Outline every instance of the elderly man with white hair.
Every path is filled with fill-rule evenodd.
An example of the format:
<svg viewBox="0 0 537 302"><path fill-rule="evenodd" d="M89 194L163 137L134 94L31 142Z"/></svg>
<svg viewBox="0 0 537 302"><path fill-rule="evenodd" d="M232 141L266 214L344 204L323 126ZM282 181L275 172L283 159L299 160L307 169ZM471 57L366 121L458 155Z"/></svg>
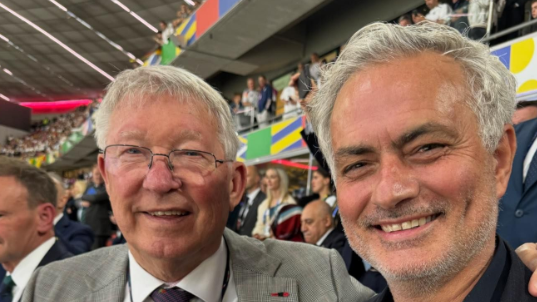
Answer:
<svg viewBox="0 0 537 302"><path fill-rule="evenodd" d="M39 270L29 283L23 301L55 302L92 301L144 302L149 301L203 301L208 302L261 301L363 301L373 293L348 276L343 261L336 251L270 240L264 242L240 236L225 228L228 215L241 199L245 187L246 167L235 159L238 147L238 141L227 104L220 94L199 78L182 69L166 66L154 66L125 71L111 84L96 116L96 139L101 152L98 158L98 165L104 179L117 224L128 244L121 246L104 248Z"/></svg>
<svg viewBox="0 0 537 302"><path fill-rule="evenodd" d="M526 290L531 274L508 244L497 235L498 201L505 193L512 167L516 146L516 139L511 120L514 110L516 90L515 79L496 56L490 54L488 47L465 38L452 28L436 24L420 24L408 27L375 22L354 34L337 61L323 76L323 85L309 105L309 116L335 180L342 222L351 246L386 278L389 288L370 301L537 301ZM529 286L535 295L537 288Z"/></svg>

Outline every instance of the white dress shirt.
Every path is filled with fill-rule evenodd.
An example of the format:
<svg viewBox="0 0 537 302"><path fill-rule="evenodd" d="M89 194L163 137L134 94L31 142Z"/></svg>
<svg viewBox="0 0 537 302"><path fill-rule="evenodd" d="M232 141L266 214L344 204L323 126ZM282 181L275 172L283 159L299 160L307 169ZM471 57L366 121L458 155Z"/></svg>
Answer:
<svg viewBox="0 0 537 302"><path fill-rule="evenodd" d="M524 160L523 169L523 181L525 182L526 177L532 160L537 150L537 139L535 140L534 140L529 150L528 151Z"/></svg>
<svg viewBox="0 0 537 302"><path fill-rule="evenodd" d="M61 213L55 217L54 220L54 227L58 222L64 215L65 214Z"/></svg>
<svg viewBox="0 0 537 302"><path fill-rule="evenodd" d="M155 290L165 283L165 287L178 287L187 291L197 297L191 301L216 302L220 302L222 285L224 277L227 255L227 250L223 238L221 244L217 252L208 258L180 281L172 284L162 281L156 278L143 269L136 261L129 250L129 268L132 287L132 302L153 302L149 295ZM222 302L237 302L238 300L230 263L230 279ZM126 293L124 302L131 302L129 285L127 282L126 289Z"/></svg>
<svg viewBox="0 0 537 302"><path fill-rule="evenodd" d="M242 213L241 217L246 217L249 211L249 207L251 207L253 204L254 200L257 196L260 191L260 187L252 192L247 194L248 200L248 206L246 207L245 208L244 213Z"/></svg>
<svg viewBox="0 0 537 302"><path fill-rule="evenodd" d="M16 285L13 289L13 301L19 301L22 295L23 291L32 275L32 274L42 260L54 244L56 239L53 237L44 242L30 253L16 266L11 274L12 278Z"/></svg>
<svg viewBox="0 0 537 302"><path fill-rule="evenodd" d="M451 15L453 11L449 5L444 3L441 3L429 11L429 12L425 17L426 19L431 21L436 22L440 20L444 22L444 24L448 25L450 20Z"/></svg>
<svg viewBox="0 0 537 302"><path fill-rule="evenodd" d="M317 242L316 244L317 246L321 246L323 242L327 237L334 229L335 228L330 228Z"/></svg>

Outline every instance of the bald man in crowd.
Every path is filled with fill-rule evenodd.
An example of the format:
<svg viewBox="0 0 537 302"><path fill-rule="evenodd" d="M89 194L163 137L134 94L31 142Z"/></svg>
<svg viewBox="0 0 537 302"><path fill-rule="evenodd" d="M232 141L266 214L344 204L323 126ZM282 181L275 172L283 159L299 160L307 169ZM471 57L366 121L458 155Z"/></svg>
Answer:
<svg viewBox="0 0 537 302"><path fill-rule="evenodd" d="M344 233L335 229L334 220L331 214L331 208L324 200L316 200L306 205L303 210L301 217L301 230L304 236L305 242L328 248L333 248L342 254L342 249L345 244L346 240Z"/></svg>

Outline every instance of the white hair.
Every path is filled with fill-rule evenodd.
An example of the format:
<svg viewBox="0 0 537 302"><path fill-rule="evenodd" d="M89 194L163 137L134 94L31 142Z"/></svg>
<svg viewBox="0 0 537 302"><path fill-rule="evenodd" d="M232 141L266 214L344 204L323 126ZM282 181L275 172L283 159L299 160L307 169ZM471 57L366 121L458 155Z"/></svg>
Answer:
<svg viewBox="0 0 537 302"><path fill-rule="evenodd" d="M430 22L423 22L416 25L404 27L398 25L382 23L373 23L363 28L354 34L335 63L328 66L322 71L322 85L308 106L308 115L318 138L320 147L332 172L334 182L336 178L335 161L330 130L331 117L336 98L342 87L352 75L373 64L386 63L404 57L416 55L425 51L432 51L450 57L460 64L463 70L467 85L466 89L470 97L465 101L477 117L480 135L484 146L489 152L493 152L502 136L504 125L510 123L515 109L516 85L515 78L500 61L498 57L491 54L487 46L462 36L458 31L453 28Z"/></svg>
<svg viewBox="0 0 537 302"><path fill-rule="evenodd" d="M235 131L230 111L227 103L219 93L199 77L183 69L170 66L150 66L123 71L117 77L107 88L107 93L95 116L96 127L95 136L99 148L104 149L107 144L106 140L109 129L111 115L120 103L128 103L132 106L135 101L137 106L142 106L153 96L168 95L174 97L179 102L201 103L205 106L209 115L215 119L218 129L218 139L223 146L226 159L235 159L239 145L238 138Z"/></svg>

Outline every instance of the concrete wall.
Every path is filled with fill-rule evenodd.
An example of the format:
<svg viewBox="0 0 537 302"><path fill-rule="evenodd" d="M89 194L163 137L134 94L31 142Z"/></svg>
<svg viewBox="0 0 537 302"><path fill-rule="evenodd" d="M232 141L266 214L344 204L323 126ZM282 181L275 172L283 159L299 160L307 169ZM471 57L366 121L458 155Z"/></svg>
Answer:
<svg viewBox="0 0 537 302"><path fill-rule="evenodd" d="M291 60L286 56L287 63L270 70L262 67L262 71L270 80L294 69L297 63L309 61L309 55L314 52L323 54L337 48L346 42L357 30L370 23L377 21L389 21L424 4L424 0L371 0L367 1L357 0L335 0L330 3L300 22L276 35L272 39L287 40L302 44L302 51L292 50L295 58ZM209 80L210 83L223 93L226 97L231 98L234 92L245 90L247 77L224 73ZM267 56L267 62L275 54L269 51L264 52L263 43L239 59L247 61L255 59L252 57ZM252 75L257 80L258 72Z"/></svg>

